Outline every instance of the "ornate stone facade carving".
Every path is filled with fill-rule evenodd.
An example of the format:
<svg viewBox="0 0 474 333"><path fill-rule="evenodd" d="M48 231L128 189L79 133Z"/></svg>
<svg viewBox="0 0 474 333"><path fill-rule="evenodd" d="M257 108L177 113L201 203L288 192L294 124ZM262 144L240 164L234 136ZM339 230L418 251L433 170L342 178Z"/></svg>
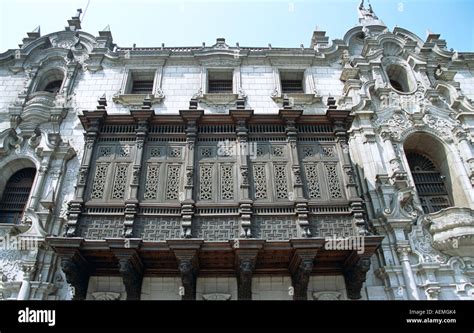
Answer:
<svg viewBox="0 0 474 333"><path fill-rule="evenodd" d="M322 31L315 31L309 48L288 49L230 46L221 38L213 46L144 48L117 47L108 28L96 37L81 31L79 14L68 22L66 30L42 37L39 31L29 33L20 48L0 54L0 81L8 83L8 89L0 92L0 104L6 104L0 123L6 130L0 133L0 195L11 173L26 167L37 169L35 184L19 225L0 225L0 230L38 237L42 244L41 253L29 258L24 252L0 249L0 273L5 282L0 289L6 299L18 293L25 258L37 261L42 274L31 274L31 285L48 285L57 272L58 256L71 290L60 286L32 292L30 296L85 299L90 270L84 258L92 258L98 272L122 277L129 299L139 299L141 274L181 276L185 299L194 299L200 260L207 274L235 274L239 284L239 299L252 299L252 274L272 276L288 264L287 279L291 276L296 299L305 299L309 278L319 274L308 257L291 261L300 241L322 258L330 255L321 243L328 237L365 236L368 254L362 258L339 251L328 264L333 271L343 269L349 298L370 297L394 299L412 297L435 299L472 297L472 219L472 208L474 108L468 88L474 82L469 70L470 54L448 52L445 41L431 33L426 43L409 31L398 27L390 32L372 10L360 4L360 24L347 32L343 40L331 43ZM407 144L411 137L432 136L446 152L435 151L454 205L429 215L422 212L417 188L404 155L418 146ZM232 93L214 94L207 91L207 69L232 69ZM303 93L284 95L281 71L302 74ZM129 73L153 78L153 92L147 94L128 94L133 80ZM390 240L377 250L378 260L373 260L376 276L366 283L366 293L360 293L373 254L384 236ZM141 268L115 249L131 245L139 260L149 260ZM121 292L91 290L93 299L125 299ZM345 295L338 290L315 292L317 299L341 299ZM49 79L63 78L57 93L42 90ZM122 87L115 96L105 96L103 84ZM91 90L101 96L95 109L89 110ZM205 293L205 299L225 298L232 293ZM265 65L247 61L256 57L265 59ZM455 280L451 286L443 282L449 277ZM244 154L236 148L251 148Z"/></svg>

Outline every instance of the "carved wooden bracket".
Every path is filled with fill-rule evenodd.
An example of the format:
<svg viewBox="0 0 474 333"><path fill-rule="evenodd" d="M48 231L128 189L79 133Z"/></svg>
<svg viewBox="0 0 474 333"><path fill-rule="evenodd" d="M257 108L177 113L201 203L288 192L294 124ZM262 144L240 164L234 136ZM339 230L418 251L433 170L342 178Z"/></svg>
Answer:
<svg viewBox="0 0 474 333"><path fill-rule="evenodd" d="M251 252L244 252L238 251L236 254L236 266L238 286L238 300L252 300L252 279L253 273L255 269L255 265L258 252L255 251Z"/></svg>
<svg viewBox="0 0 474 333"><path fill-rule="evenodd" d="M126 290L127 296L127 300L140 300L143 277L144 267L138 253L138 250L141 245L141 240L137 239L119 239L107 238L106 241L108 246L112 251L118 262L118 268Z"/></svg>
<svg viewBox="0 0 474 333"><path fill-rule="evenodd" d="M181 275L182 285L184 288L184 293L182 296L182 300L196 300L196 284L198 268L197 261L197 257L193 256L195 257L189 258L185 258L179 259L179 263L178 268Z"/></svg>
<svg viewBox="0 0 474 333"><path fill-rule="evenodd" d="M66 280L72 287L72 300L85 300L86 298L90 274L88 265L86 261L78 251L75 251L70 253L61 255L61 268L65 274Z"/></svg>
<svg viewBox="0 0 474 333"><path fill-rule="evenodd" d="M294 289L293 300L307 300L307 292L310 276L313 269L314 259L316 258L317 250L315 249L296 249L291 260L289 269L291 274L292 281L292 285Z"/></svg>
<svg viewBox="0 0 474 333"><path fill-rule="evenodd" d="M362 286L366 279L366 274L370 268L370 257L361 257L356 263L349 267L344 270L344 275L348 299L360 299Z"/></svg>
<svg viewBox="0 0 474 333"><path fill-rule="evenodd" d="M119 270L123 280L127 294L127 300L140 300L142 283L143 279L143 266L139 257L136 252L131 252L127 253L117 253L115 254L118 259Z"/></svg>
<svg viewBox="0 0 474 333"><path fill-rule="evenodd" d="M178 269L180 273L182 282L182 286L184 289L184 293L180 293L182 297L182 300L196 300L196 282L199 269L198 256L198 251L203 241L197 240L181 240L179 241L168 241L168 244L173 251L178 262Z"/></svg>

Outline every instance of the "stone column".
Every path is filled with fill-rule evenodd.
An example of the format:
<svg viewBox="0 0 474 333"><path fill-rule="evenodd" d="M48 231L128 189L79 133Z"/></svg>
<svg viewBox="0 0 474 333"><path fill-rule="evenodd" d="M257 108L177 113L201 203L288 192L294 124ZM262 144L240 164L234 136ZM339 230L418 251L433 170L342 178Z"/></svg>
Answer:
<svg viewBox="0 0 474 333"><path fill-rule="evenodd" d="M409 300L420 300L418 293L417 286L413 272L411 266L409 259L409 255L411 252L411 247L407 244L397 245L397 252L399 256L402 267L403 276L405 281L405 284Z"/></svg>
<svg viewBox="0 0 474 333"><path fill-rule="evenodd" d="M21 269L23 273L23 279L17 298L17 300L29 300L30 296L30 282L33 278L34 272L35 274L36 267L34 262L30 263L26 263L22 264Z"/></svg>
<svg viewBox="0 0 474 333"><path fill-rule="evenodd" d="M184 169L185 168L184 196L181 200L181 238L192 238L192 221L194 214L194 209L195 201L193 197L195 160L195 151L197 132L197 121L203 114L203 110L184 110L179 112L186 124L186 138L185 161Z"/></svg>
<svg viewBox="0 0 474 333"><path fill-rule="evenodd" d="M249 157L251 158L252 154L256 154L256 148L252 144L248 142L248 132L247 123L253 114L253 110L231 110L230 113L236 123L236 130L237 140L235 153L237 154L236 162L239 175L237 177L239 188L240 199L239 206L240 221L239 236L242 238L248 238L252 237L251 232L251 222L253 202L250 197L249 166L250 168Z"/></svg>
<svg viewBox="0 0 474 333"><path fill-rule="evenodd" d="M472 185L474 186L474 155L472 146L470 142L468 133L459 129L457 129L454 134L458 140L458 144L461 155L468 167L467 171Z"/></svg>
<svg viewBox="0 0 474 333"><path fill-rule="evenodd" d="M22 92L21 91L21 95L25 95L25 96L31 93L32 93L33 88L33 84L36 80L37 83L36 79L37 73L38 75L39 66L33 66L29 69L25 70L25 74L26 74L28 78L24 88Z"/></svg>
<svg viewBox="0 0 474 333"><path fill-rule="evenodd" d="M380 136L383 141L383 149L386 154L388 162L390 166L389 175L393 177L397 177L398 175L403 174L403 167L400 159L396 154L393 146L391 134L388 130L381 130Z"/></svg>
<svg viewBox="0 0 474 333"><path fill-rule="evenodd" d="M40 167L37 174L35 183L31 191L31 196L29 208L35 211L38 206L39 201L42 197L46 176L50 166L51 155L50 151L43 156Z"/></svg>
<svg viewBox="0 0 474 333"><path fill-rule="evenodd" d="M74 81L74 78L77 72L77 70L79 63L74 60L67 64L67 70L64 82L62 87L62 91L61 91L66 97L71 92Z"/></svg>

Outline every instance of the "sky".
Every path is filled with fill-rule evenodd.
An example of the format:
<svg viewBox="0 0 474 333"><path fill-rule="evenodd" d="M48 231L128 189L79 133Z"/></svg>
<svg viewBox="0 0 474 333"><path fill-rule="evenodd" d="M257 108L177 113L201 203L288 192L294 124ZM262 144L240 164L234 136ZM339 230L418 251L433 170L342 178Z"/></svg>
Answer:
<svg viewBox="0 0 474 333"><path fill-rule="evenodd" d="M360 0L173 0L0 0L0 54L11 48L16 48L29 31L40 25L42 35L61 30L67 25L67 20L76 13L77 8L84 9L82 30L98 36L98 31L109 25L116 44L120 46L161 46L162 42L167 46L199 46L204 42L208 45L214 45L216 38L224 37L229 45L254 46L292 47L309 46L312 33L315 29L326 31L330 39L342 39L346 31L356 25L358 20L357 9ZM474 52L474 0L370 0L376 15L392 30L397 25L415 33L424 40L428 31L440 34L447 42L448 48L463 52Z"/></svg>

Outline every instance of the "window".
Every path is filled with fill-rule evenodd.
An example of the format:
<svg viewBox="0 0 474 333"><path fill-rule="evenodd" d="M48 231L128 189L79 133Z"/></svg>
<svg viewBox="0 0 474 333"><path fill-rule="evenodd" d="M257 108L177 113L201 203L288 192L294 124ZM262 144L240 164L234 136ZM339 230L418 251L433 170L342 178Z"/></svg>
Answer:
<svg viewBox="0 0 474 333"><path fill-rule="evenodd" d="M57 69L53 69L41 75L41 79L35 91L42 91L51 93L56 94L60 92L64 79L64 74L62 70Z"/></svg>
<svg viewBox="0 0 474 333"><path fill-rule="evenodd" d="M208 93L233 93L233 70L213 70L208 72Z"/></svg>
<svg viewBox="0 0 474 333"><path fill-rule="evenodd" d="M411 152L406 155L411 172L424 213L432 213L451 206L451 202L444 182L444 177L429 158L419 153Z"/></svg>
<svg viewBox="0 0 474 333"><path fill-rule="evenodd" d="M397 64L391 64L386 67L386 72L390 83L393 88L399 92L408 93L412 91L416 88L414 83L412 79L411 79L407 70L404 66Z"/></svg>
<svg viewBox="0 0 474 333"><path fill-rule="evenodd" d="M304 75L304 71L281 71L280 76L282 92L283 94L294 93L304 93L303 83Z"/></svg>
<svg viewBox="0 0 474 333"><path fill-rule="evenodd" d="M154 80L154 73L138 72L132 72L130 76L130 94L153 94Z"/></svg>
<svg viewBox="0 0 474 333"><path fill-rule="evenodd" d="M404 88L402 86L398 81L394 80L390 80L390 83L392 87L396 90L404 92Z"/></svg>
<svg viewBox="0 0 474 333"><path fill-rule="evenodd" d="M132 106L134 107L142 105L145 98L149 95L151 104L159 103L164 97L163 91L161 90L162 66L158 66L158 68L142 67L135 67L131 68L126 66L123 76L122 83L119 93L114 95L111 99L116 103L126 106Z"/></svg>
<svg viewBox="0 0 474 333"><path fill-rule="evenodd" d="M4 190L2 198L0 202L0 223L19 223L28 200L36 172L35 168L25 168L12 175L8 181Z"/></svg>
<svg viewBox="0 0 474 333"><path fill-rule="evenodd" d="M62 81L60 80L56 80L51 82L43 89L47 92L53 93L56 94L59 92L62 84Z"/></svg>

